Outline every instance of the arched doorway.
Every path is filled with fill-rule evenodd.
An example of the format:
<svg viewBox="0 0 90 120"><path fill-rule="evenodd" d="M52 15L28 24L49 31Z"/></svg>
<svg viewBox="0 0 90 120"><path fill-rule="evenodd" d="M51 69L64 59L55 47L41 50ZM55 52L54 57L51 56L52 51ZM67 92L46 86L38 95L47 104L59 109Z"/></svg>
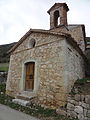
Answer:
<svg viewBox="0 0 90 120"><path fill-rule="evenodd" d="M34 88L34 80L35 66L35 62L28 62L25 64L26 70L25 83L25 91L30 91L31 89L31 92Z"/></svg>

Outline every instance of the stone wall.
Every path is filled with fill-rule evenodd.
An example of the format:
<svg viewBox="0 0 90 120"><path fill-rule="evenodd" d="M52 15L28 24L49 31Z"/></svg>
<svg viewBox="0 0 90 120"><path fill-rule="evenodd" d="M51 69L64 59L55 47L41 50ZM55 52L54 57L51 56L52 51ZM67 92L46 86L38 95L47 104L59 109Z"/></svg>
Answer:
<svg viewBox="0 0 90 120"><path fill-rule="evenodd" d="M18 46L12 54L10 58L10 64L9 68L7 84L6 89L7 94L11 95L16 97L19 93L21 94L24 90L25 92L25 63L30 62L35 62L35 74L34 79L35 77L34 84L34 90L31 92L26 91L25 94L27 94L29 97L31 94L35 94L36 99L36 103L45 105L51 108L56 108L56 107L65 105L67 99L67 95L70 91L76 79L84 77L83 64L83 58L79 53L72 45L68 43L65 37L48 34L40 33L32 33L29 37L28 36L24 42ZM36 43L34 48L30 48L29 43L30 45L30 41L32 38L35 39Z"/></svg>
<svg viewBox="0 0 90 120"><path fill-rule="evenodd" d="M65 95L64 80L64 58L64 38L58 36L43 34L31 34L13 53L11 56L10 61L9 71L8 75L7 88L7 94L14 96L17 96L17 94L22 92L26 88L24 87L25 81L25 63L27 62L34 61L35 63L35 80L33 93L37 96L37 103L40 104L44 104L51 107L56 107L56 106L65 104L66 99ZM30 49L29 48L29 43L31 38L33 38L36 40L36 44L34 48Z"/></svg>
<svg viewBox="0 0 90 120"><path fill-rule="evenodd" d="M68 92L70 92L71 88L73 87L74 83L77 79L80 79L85 77L85 62L82 56L77 52L76 48L71 45L70 44L68 41L67 39L66 43L65 47L66 46L65 56L64 60L65 59L64 67L65 75L64 74L65 78L64 76L64 82L66 86Z"/></svg>
<svg viewBox="0 0 90 120"><path fill-rule="evenodd" d="M67 112L68 117L69 116L78 117L79 120L90 120L90 95L84 95L76 94L73 98L70 96L68 97Z"/></svg>
<svg viewBox="0 0 90 120"><path fill-rule="evenodd" d="M63 109L59 108L61 109L57 109L57 113L63 115L69 116L74 118L78 118L80 120L90 120L90 95L77 94L73 96L71 95L68 96L67 105L67 106L65 109L61 108Z"/></svg>
<svg viewBox="0 0 90 120"><path fill-rule="evenodd" d="M84 36L85 38L84 34L84 30L82 29L84 29L84 25L76 25L70 24L72 25L62 26L61 26L57 28L50 30L53 31L58 32L62 32L70 34L72 37L73 39L74 37L74 39L77 43L83 52L85 51L85 40Z"/></svg>

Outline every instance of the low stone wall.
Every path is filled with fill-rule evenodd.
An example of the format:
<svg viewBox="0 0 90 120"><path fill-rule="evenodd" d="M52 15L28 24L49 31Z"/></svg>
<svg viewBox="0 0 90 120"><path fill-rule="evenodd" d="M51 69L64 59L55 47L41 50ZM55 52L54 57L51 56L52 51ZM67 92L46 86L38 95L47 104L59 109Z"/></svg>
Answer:
<svg viewBox="0 0 90 120"><path fill-rule="evenodd" d="M60 114L68 116L75 118L78 118L80 120L90 120L90 95L83 95L77 94L73 96L71 95L70 94L67 101L67 105L66 108L61 108L57 109L57 113Z"/></svg>
<svg viewBox="0 0 90 120"><path fill-rule="evenodd" d="M81 95L77 94L72 98L70 95L68 98L67 111L67 115L75 117L78 117L78 119L83 120L90 120L90 95Z"/></svg>

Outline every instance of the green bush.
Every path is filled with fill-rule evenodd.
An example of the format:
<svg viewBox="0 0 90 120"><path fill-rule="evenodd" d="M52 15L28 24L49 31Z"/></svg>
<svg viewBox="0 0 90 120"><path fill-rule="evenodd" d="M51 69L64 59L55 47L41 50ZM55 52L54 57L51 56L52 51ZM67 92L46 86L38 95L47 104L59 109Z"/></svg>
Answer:
<svg viewBox="0 0 90 120"><path fill-rule="evenodd" d="M89 81L90 81L90 78L82 78L84 79L79 79L74 83L77 84L83 84Z"/></svg>

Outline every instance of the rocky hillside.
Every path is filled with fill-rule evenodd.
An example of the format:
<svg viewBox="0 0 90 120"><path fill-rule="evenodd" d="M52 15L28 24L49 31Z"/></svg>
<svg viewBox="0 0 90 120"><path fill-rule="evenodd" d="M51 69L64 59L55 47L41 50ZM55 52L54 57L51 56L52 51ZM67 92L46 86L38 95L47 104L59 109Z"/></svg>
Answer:
<svg viewBox="0 0 90 120"><path fill-rule="evenodd" d="M0 45L0 63L5 63L9 62L10 54L8 54L8 51L17 43L12 43L10 44Z"/></svg>

